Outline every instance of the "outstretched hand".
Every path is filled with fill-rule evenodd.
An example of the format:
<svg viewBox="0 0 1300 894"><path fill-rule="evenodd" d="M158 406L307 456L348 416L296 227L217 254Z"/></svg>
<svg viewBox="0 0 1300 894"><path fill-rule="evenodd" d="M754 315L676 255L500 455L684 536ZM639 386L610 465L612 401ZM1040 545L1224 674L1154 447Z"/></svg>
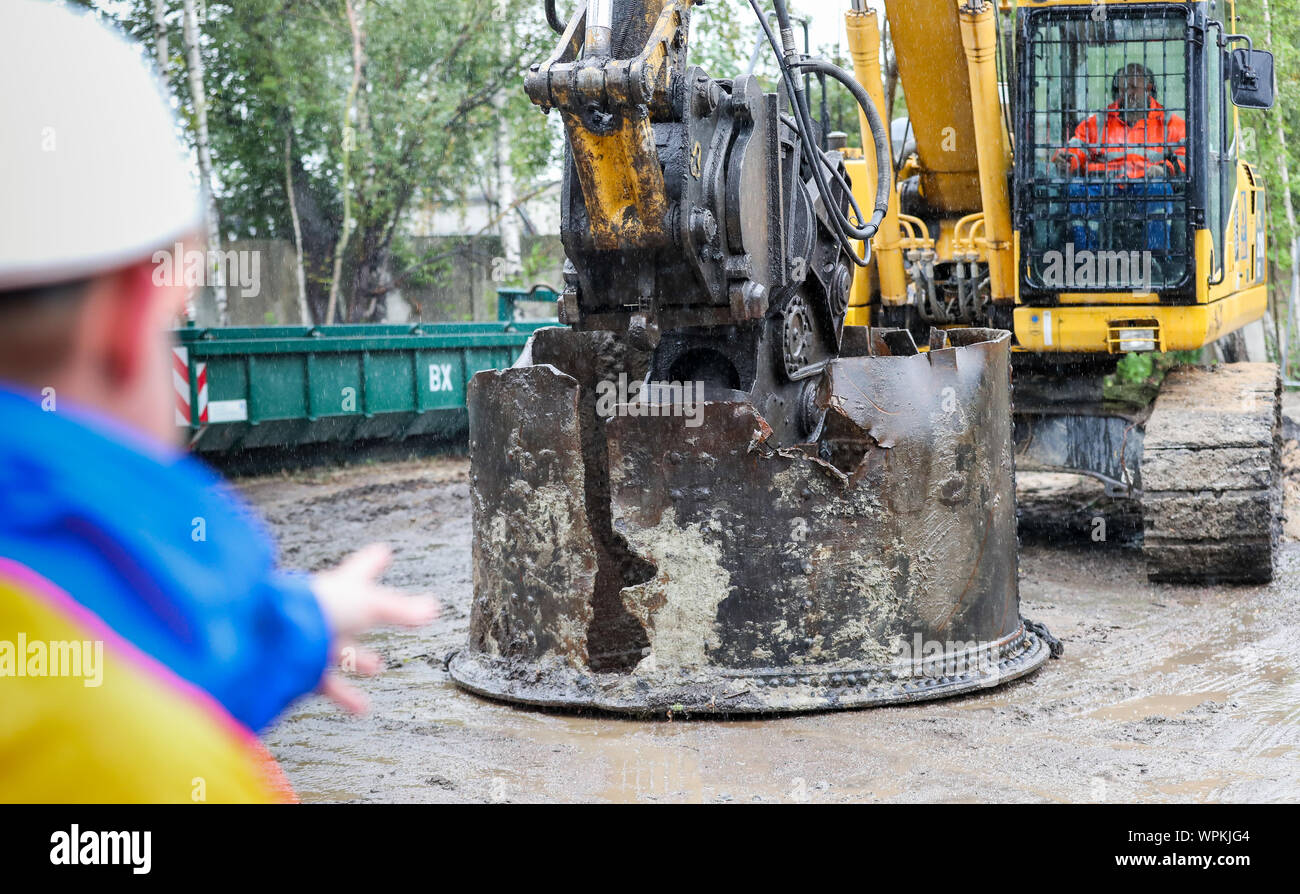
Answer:
<svg viewBox="0 0 1300 894"><path fill-rule="evenodd" d="M338 670L367 674L377 673L382 667L382 659L376 654L359 648L355 640L359 634L376 626L393 625L412 627L422 626L438 616L439 605L432 596L409 596L377 582L392 560L392 552L385 544L371 544L350 555L338 567L316 574L312 580L312 587L333 637L330 653L333 667L323 678L320 691L346 710L359 714L367 708L367 701L361 691L342 680Z"/></svg>

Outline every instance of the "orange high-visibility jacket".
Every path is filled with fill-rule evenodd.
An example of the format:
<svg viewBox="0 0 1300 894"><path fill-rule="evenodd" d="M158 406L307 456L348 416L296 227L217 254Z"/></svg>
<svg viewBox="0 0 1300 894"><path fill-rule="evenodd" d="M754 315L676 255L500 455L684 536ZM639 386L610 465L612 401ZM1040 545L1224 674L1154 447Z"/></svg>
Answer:
<svg viewBox="0 0 1300 894"><path fill-rule="evenodd" d="M1162 105L1151 97L1148 116L1130 126L1121 118L1118 101L1108 107L1104 129L1099 126L1099 115L1093 115L1080 122L1069 145L1058 151L1057 157L1069 157L1071 171L1091 173L1122 172L1125 177L1136 179L1144 178L1150 166L1163 165L1170 176L1186 174L1186 122L1179 115L1167 115Z"/></svg>

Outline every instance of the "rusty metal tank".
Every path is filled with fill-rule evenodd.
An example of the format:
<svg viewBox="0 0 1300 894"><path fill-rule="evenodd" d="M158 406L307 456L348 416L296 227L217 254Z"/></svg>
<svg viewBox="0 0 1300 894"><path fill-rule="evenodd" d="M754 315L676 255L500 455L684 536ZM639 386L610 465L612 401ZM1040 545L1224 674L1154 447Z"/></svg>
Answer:
<svg viewBox="0 0 1300 894"><path fill-rule="evenodd" d="M828 364L811 405L791 409L817 418L807 443L778 447L766 420L740 391L644 388L633 399L619 389L646 377L650 358L613 332L540 329L513 369L477 373L468 391L472 483L474 594L469 644L449 661L457 684L480 695L526 704L642 714L685 713L759 714L896 704L967 693L1013 680L1039 668L1060 643L1019 614L1015 491L1010 421L1009 334L995 329L938 330L922 352L906 331L846 327L841 355Z"/></svg>

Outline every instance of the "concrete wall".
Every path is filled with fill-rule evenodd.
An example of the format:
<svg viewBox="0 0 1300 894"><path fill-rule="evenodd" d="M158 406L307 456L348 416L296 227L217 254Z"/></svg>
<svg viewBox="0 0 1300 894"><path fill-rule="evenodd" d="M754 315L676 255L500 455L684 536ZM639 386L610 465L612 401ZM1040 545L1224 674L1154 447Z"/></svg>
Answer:
<svg viewBox="0 0 1300 894"><path fill-rule="evenodd" d="M397 313L399 305L405 304L409 309L409 318L424 321L479 321L496 319L497 309L496 289L508 280L517 283L524 277L503 277L500 238L486 237L422 237L412 240L418 252L432 256L445 251L454 251L449 273L434 285L408 286L403 289L399 300L389 297L390 317ZM557 236L523 237L522 255L527 259L539 243L551 262L531 278L558 288L562 283L563 250ZM535 283L530 281L522 284L529 287Z"/></svg>
<svg viewBox="0 0 1300 894"><path fill-rule="evenodd" d="M455 251L450 261L450 272L431 285L409 286L389 294L387 323L495 320L497 315L496 288L503 284L500 238L486 237L420 237L413 240L416 252L426 256ZM240 240L225 246L223 250L236 252L251 282L235 282L235 277L228 276L227 294L230 325L240 326L304 324L297 305L296 256L292 242L277 240ZM527 259L536 244L542 244L549 263L531 279L557 287L561 285L563 253L558 236L524 237L523 254ZM214 327L218 320L214 294L210 288L202 288L196 296L197 325Z"/></svg>
<svg viewBox="0 0 1300 894"><path fill-rule="evenodd" d="M239 240L223 246L223 251L236 252L243 271L253 275L247 280L238 281L235 276L227 275L227 301L230 324L236 326L277 325L296 325L302 323L297 300L296 267L296 253L291 243L279 240ZM202 288L196 297L198 326L216 326L218 319L214 291L210 288Z"/></svg>

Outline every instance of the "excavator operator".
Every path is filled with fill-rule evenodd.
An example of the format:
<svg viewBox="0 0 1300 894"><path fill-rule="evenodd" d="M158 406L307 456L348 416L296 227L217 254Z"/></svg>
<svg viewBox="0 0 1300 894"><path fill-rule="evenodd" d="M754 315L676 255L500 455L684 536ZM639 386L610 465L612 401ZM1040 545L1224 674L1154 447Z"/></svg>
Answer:
<svg viewBox="0 0 1300 894"><path fill-rule="evenodd" d="M1117 71L1112 80L1112 102L1103 114L1094 114L1080 122L1067 146L1057 151L1053 161L1060 172L1073 179L1068 186L1068 197L1090 201L1071 201L1072 233L1076 249L1132 249L1141 247L1154 252L1168 251L1172 203L1164 199L1174 195L1174 184L1186 176L1186 119L1167 112L1157 97L1156 78L1149 67L1133 61ZM1089 224L1104 217L1144 224L1135 238L1123 239L1128 244L1100 245L1099 232ZM1127 206L1116 216L1116 204Z"/></svg>

